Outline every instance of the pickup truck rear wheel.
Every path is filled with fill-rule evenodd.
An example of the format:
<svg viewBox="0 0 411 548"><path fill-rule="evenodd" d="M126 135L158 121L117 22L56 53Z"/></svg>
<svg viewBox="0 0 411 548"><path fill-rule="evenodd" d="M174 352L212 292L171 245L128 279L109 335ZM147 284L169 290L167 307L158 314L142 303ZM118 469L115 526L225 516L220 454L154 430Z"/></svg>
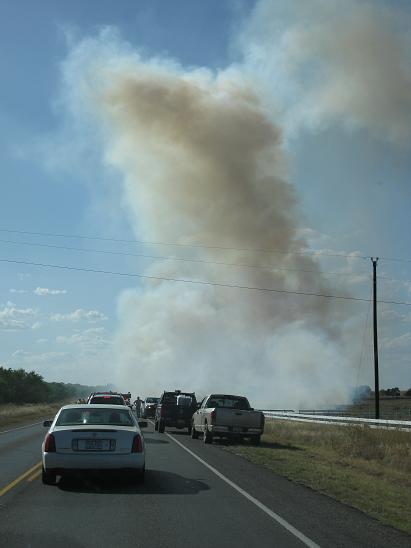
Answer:
<svg viewBox="0 0 411 548"><path fill-rule="evenodd" d="M199 433L195 430L194 423L192 423L191 428L191 438L194 439L198 439L199 435Z"/></svg>
<svg viewBox="0 0 411 548"><path fill-rule="evenodd" d="M159 433L164 433L165 429L165 424L164 420L160 420L158 425L158 429Z"/></svg>
<svg viewBox="0 0 411 548"><path fill-rule="evenodd" d="M212 434L208 429L207 424L205 424L204 430L203 441L205 444L209 444L212 443L213 439L213 435Z"/></svg>
<svg viewBox="0 0 411 548"><path fill-rule="evenodd" d="M256 435L251 438L251 444L256 446L260 444L260 435Z"/></svg>

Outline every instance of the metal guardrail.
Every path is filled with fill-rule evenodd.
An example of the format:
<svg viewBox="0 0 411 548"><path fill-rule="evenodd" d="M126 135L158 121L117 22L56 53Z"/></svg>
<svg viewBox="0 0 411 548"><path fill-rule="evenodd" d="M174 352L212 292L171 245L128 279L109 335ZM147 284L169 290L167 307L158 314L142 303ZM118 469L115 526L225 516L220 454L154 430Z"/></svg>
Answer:
<svg viewBox="0 0 411 548"><path fill-rule="evenodd" d="M378 419L369 419L354 417L333 416L310 414L304 414L296 412L282 411L262 410L266 418L275 418L285 420L289 420L301 422L307 422L327 424L354 425L364 424L374 428L394 428L409 431L411 431L411 421Z"/></svg>

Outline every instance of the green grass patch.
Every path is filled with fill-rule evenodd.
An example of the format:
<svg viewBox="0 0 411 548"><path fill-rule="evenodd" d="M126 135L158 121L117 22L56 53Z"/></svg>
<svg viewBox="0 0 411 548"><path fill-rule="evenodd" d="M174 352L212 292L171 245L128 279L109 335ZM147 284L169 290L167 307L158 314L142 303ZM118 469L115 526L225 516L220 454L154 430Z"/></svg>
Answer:
<svg viewBox="0 0 411 548"><path fill-rule="evenodd" d="M360 426L332 426L276 420L267 421L261 445L257 447L244 445L226 446L226 449L291 480L304 485L362 511L384 523L411 534L411 434L407 432L377 429Z"/></svg>

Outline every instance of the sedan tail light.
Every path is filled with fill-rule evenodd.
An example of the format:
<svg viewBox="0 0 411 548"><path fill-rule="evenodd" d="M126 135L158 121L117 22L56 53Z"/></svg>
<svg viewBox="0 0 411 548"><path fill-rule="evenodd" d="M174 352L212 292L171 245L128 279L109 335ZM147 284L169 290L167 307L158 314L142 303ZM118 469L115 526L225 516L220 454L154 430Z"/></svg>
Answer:
<svg viewBox="0 0 411 548"><path fill-rule="evenodd" d="M141 453L143 450L143 442L141 436L138 434L134 436L131 452L134 453Z"/></svg>
<svg viewBox="0 0 411 548"><path fill-rule="evenodd" d="M54 435L49 433L46 436L45 440L44 451L47 452L56 452L56 448Z"/></svg>

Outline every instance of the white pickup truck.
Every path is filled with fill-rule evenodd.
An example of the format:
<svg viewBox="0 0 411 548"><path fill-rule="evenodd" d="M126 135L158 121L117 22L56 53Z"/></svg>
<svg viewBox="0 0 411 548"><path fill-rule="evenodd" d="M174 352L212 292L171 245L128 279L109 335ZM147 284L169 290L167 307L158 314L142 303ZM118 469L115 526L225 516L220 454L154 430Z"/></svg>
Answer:
<svg viewBox="0 0 411 548"><path fill-rule="evenodd" d="M247 399L243 396L239 396L223 394L210 394L204 398L200 404L198 409L193 415L192 419L191 438L196 439L202 434L204 443L212 443L214 437L241 438L249 438L253 444L259 444L261 435L264 429L264 414L251 408Z"/></svg>

